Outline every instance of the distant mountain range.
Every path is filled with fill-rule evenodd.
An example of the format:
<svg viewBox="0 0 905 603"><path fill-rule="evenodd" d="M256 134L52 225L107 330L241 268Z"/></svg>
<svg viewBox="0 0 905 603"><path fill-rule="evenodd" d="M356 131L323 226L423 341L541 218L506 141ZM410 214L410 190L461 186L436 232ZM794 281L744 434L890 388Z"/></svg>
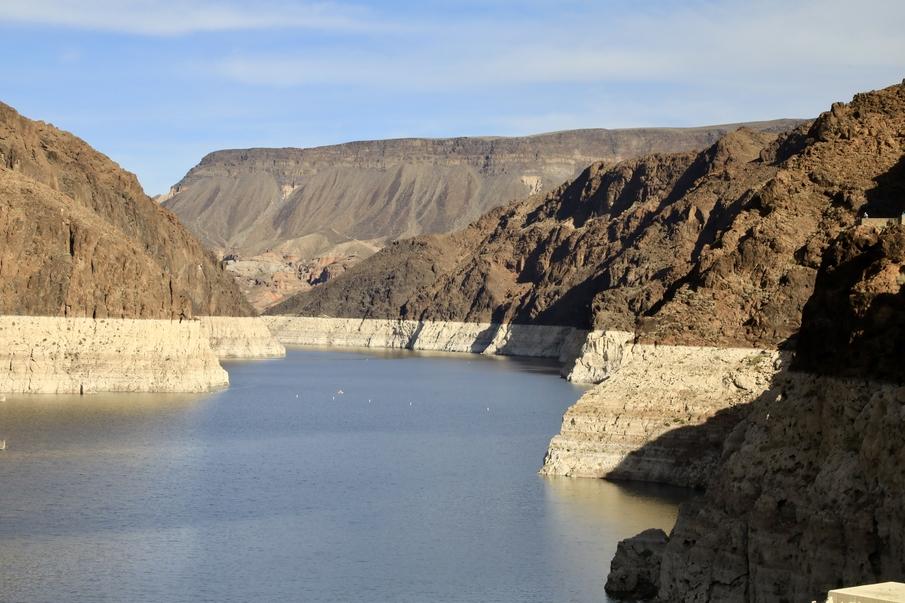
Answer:
<svg viewBox="0 0 905 603"><path fill-rule="evenodd" d="M209 154L161 199L208 247L246 262L238 267L243 288L260 309L322 279L320 268L337 262L344 268L367 256L394 239L461 229L495 207L535 194L546 194L599 160L610 163L654 153L703 149L743 124L725 124L695 128L587 129L511 138L497 137L434 139L404 139L358 142L314 148L224 150ZM797 119L744 124L754 131L781 132L799 124ZM318 258L316 273L312 273L310 261Z"/></svg>

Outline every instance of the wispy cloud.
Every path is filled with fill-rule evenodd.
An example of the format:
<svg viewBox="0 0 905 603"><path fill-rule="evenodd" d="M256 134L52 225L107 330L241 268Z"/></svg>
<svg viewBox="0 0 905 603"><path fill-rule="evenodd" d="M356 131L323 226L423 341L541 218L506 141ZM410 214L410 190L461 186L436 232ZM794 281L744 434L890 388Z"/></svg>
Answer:
<svg viewBox="0 0 905 603"><path fill-rule="evenodd" d="M594 83L618 81L722 82L742 84L755 79L785 83L801 81L811 75L836 70L840 77L866 67L897 66L905 70L905 36L901 35L900 24L905 22L905 2L878 0L853 3L846 0L807 1L801 2L697 2L681 7L610 17L604 13L578 22L567 18L525 23L518 21L486 23L478 19L410 24L407 30L417 36L368 54L330 53L243 54L219 60L213 66L213 72L239 83L268 86L350 85L407 90L438 90L553 83Z"/></svg>
<svg viewBox="0 0 905 603"><path fill-rule="evenodd" d="M0 24L16 23L103 31L150 36L171 36L202 32L296 28L335 31L364 31L378 29L385 26L376 22L370 12L360 7L323 2L264 2L228 3L209 0L4 0L0 5Z"/></svg>

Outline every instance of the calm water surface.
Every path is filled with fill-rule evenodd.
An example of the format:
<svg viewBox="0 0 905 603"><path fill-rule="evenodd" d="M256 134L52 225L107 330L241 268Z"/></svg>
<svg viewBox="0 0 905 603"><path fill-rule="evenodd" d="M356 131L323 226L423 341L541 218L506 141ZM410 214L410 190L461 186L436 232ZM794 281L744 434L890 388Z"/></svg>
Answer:
<svg viewBox="0 0 905 603"><path fill-rule="evenodd" d="M235 601L566 602L606 601L602 585L617 541L650 526L671 527L683 492L657 487L625 487L598 480L540 478L537 474L549 439L558 431L562 413L582 391L557 377L555 367L539 362L484 357L290 350L287 359L228 364L232 385L228 390L203 396L123 395L9 397L0 404L0 435L10 447L0 455L0 602L124 601L141 602Z"/></svg>

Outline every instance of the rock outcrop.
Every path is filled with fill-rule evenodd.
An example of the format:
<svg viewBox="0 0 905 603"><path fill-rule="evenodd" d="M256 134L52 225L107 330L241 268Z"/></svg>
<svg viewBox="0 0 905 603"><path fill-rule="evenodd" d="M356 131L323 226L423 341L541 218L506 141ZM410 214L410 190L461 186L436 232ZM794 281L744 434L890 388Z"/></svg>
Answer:
<svg viewBox="0 0 905 603"><path fill-rule="evenodd" d="M76 137L44 123L29 120L0 103L0 350L0 391L20 393L161 392L201 392L228 385L228 379L211 347L211 340L222 355L273 355L282 350L262 324L248 317L254 314L230 276L170 212L158 206L143 193L136 178ZM203 324L191 317L214 315Z"/></svg>
<svg viewBox="0 0 905 603"><path fill-rule="evenodd" d="M209 339L211 348L217 357L222 359L241 358L276 358L285 356L286 352L285 348L272 334L263 318L257 317L215 317L208 316L200 319L204 333Z"/></svg>
<svg viewBox="0 0 905 603"><path fill-rule="evenodd" d="M862 379L843 379L800 373L778 375L771 388L751 404L745 419L733 431L723 449L721 462L703 496L683 506L662 557L659 596L660 601L810 601L822 598L830 588L902 579L905 574L905 478L902 471L905 449L901 444L901 430L905 415L905 387Z"/></svg>
<svg viewBox="0 0 905 603"><path fill-rule="evenodd" d="M269 317L262 317L277 340L286 345L378 348L520 356L558 359L570 367L588 333L571 327L555 327L540 325L504 325L488 323L472 323L363 319L344 319L313 317Z"/></svg>
<svg viewBox="0 0 905 603"><path fill-rule="evenodd" d="M603 331L637 331L671 299L720 232L728 227L752 192L780 171L770 151L778 143L773 135L739 129L703 152L652 156L611 165L594 164L573 181L545 197L533 198L493 211L464 230L449 235L421 237L394 243L326 284L276 306L267 313L357 317L563 325ZM754 343L741 328L732 333L737 346ZM785 287L809 290L810 280L789 281ZM790 327L770 336L769 344L790 333ZM778 262L794 261L791 257L766 258ZM705 345L703 341L676 342ZM679 324L677 336L686 330Z"/></svg>
<svg viewBox="0 0 905 603"><path fill-rule="evenodd" d="M107 319L17 316L1 316L0 321L0 393L21 393L166 392L203 392L228 386L228 377L211 348L207 331L198 320Z"/></svg>
<svg viewBox="0 0 905 603"><path fill-rule="evenodd" d="M136 178L74 136L45 123L28 120L0 102L0 314L166 319L204 315L251 315L252 311L232 280L170 212L158 206L143 193Z"/></svg>
<svg viewBox="0 0 905 603"><path fill-rule="evenodd" d="M627 342L619 350L614 345L608 355L621 357L620 363L611 365L604 381L584 394L564 415L560 433L551 440L541 474L648 481L700 488L705 485L718 461L724 438L744 415L749 404L766 389L780 366L780 355L776 351L747 348L726 348L637 344Z"/></svg>
<svg viewBox="0 0 905 603"><path fill-rule="evenodd" d="M605 586L606 592L612 596L619 599L645 600L652 599L659 591L660 567L662 556L668 540L666 533L659 529L649 529L634 537L619 542Z"/></svg>
<svg viewBox="0 0 905 603"><path fill-rule="evenodd" d="M372 254L393 239L431 233L444 233L463 228L491 209L514 200L552 190L595 161L615 162L656 152L671 152L702 149L739 124L680 129L580 130L516 138L407 139L359 142L308 149L253 149L220 151L210 154L165 196L164 205L174 211L209 247L239 260L227 269L234 270L249 298L261 310L313 285L302 273L311 262L329 265L328 277ZM799 122L792 120L750 123L751 129L774 132L787 130Z"/></svg>
<svg viewBox="0 0 905 603"><path fill-rule="evenodd" d="M810 263L819 266L812 295L804 306L792 371L781 370L745 409L744 416L726 439L704 495L683 506L660 558L658 601L807 601L821 599L832 588L905 578L905 450L900 437L905 418L905 381L901 362L905 301L905 230L901 226L848 228L823 247ZM837 186L832 210L844 214L853 206L868 207L872 216L895 215L903 209L905 138L905 86L857 96L849 106L836 105L811 128L815 138L800 159L828 170L810 172L809 179L815 186ZM810 186L799 181L785 202L800 201ZM643 563L615 568L623 580L627 567L636 567L643 578L653 570ZM806 247L797 252L803 257L815 251Z"/></svg>

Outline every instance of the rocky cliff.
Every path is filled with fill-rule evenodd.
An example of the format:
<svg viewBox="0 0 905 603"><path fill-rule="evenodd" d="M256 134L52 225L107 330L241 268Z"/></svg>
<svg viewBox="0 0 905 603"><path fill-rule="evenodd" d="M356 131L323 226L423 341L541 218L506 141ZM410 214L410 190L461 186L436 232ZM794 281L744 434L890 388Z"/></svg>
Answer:
<svg viewBox="0 0 905 603"><path fill-rule="evenodd" d="M234 267L246 293L262 309L316 283L309 271L311 263L329 266L328 277L372 254L390 240L427 233L443 233L463 228L486 212L509 201L552 190L596 160L612 162L657 152L683 151L704 148L738 124L682 129L581 130L514 138L405 139L361 142L307 149L253 149L218 151L207 156L161 199L209 246L239 260ZM776 132L793 127L795 120L751 123L752 130Z"/></svg>
<svg viewBox="0 0 905 603"><path fill-rule="evenodd" d="M199 321L112 319L18 316L0 316L0 393L73 393L86 394L96 392L203 392L227 386L228 378L211 347L208 334Z"/></svg>
<svg viewBox="0 0 905 603"><path fill-rule="evenodd" d="M300 294L271 309L269 313L405 319L533 323L636 332L642 341L684 345L774 347L796 334L803 305L810 296L824 249L837 234L855 224L860 211L875 215L892 211L890 184L878 188L876 180L900 161L901 85L877 92L857 95L849 105L838 103L817 121L780 136L740 128L704 151L649 156L612 165L595 163L573 181L548 194L494 210L459 232L398 241L320 288Z"/></svg>
<svg viewBox="0 0 905 603"><path fill-rule="evenodd" d="M176 318L197 315L250 315L252 311L229 276L172 214L156 204L142 192L136 178L81 140L46 123L28 120L6 105L0 104L0 314L16 314L135 318Z"/></svg>
<svg viewBox="0 0 905 603"><path fill-rule="evenodd" d="M901 432L905 402L901 381L903 269L901 227L858 228L859 215L898 216L904 208L905 84L855 96L849 104L838 103L812 123L777 138L745 129L726 136L704 152L655 155L610 166L597 164L557 191L494 211L462 231L446 236L420 237L392 245L326 285L278 306L276 311L314 315L505 322L564 325L596 329L605 357L585 369L606 379L569 411L548 456L545 472L669 481L706 487L706 494L684 508L667 542L627 542L615 564L611 591L631 596L656 592L661 601L811 601L839 585L905 578ZM798 346L792 373L784 360ZM608 337L614 331L635 333L635 338ZM647 593L625 592L630 584L642 585ZM633 577L626 563L641 567Z"/></svg>
<svg viewBox="0 0 905 603"><path fill-rule="evenodd" d="M0 391L22 393L121 391L206 391L229 383L216 356L280 355L284 351L253 314L233 280L169 211L158 206L143 193L135 177L76 137L44 123L25 119L8 106L0 104L0 336L3 352ZM199 315L210 316L203 323L191 318Z"/></svg>
<svg viewBox="0 0 905 603"><path fill-rule="evenodd" d="M635 598L655 592L660 601L805 601L821 599L831 587L905 579L905 506L904 448L899 437L905 416L905 388L901 362L905 308L905 230L901 226L861 227L846 228L819 251L812 263L819 265L812 294L804 305L792 370L779 370L762 392L743 408L743 416L724 443L705 494L682 508L676 525L664 546L648 547L645 560L632 553L651 538L626 542L614 563L608 590ZM785 193L796 202L813 187L834 183L833 209L840 213L864 206L873 216L898 215L905 209L903 162L905 155L905 87L901 86L858 96L847 106L837 105L814 124L814 140L798 160L831 172L811 171L808 186L800 182ZM689 438L708 425L690 429ZM658 447L658 440L640 450Z"/></svg>
<svg viewBox="0 0 905 603"><path fill-rule="evenodd" d="M573 181L548 194L494 210L464 230L445 236L429 236L396 242L333 281L272 308L270 313L434 320L509 322L562 325L601 330L637 331L643 319L660 311L689 277L697 263L735 219L757 190L781 170L773 156L780 143L775 136L743 129L727 135L705 151L651 156L611 165L595 163ZM735 325L726 339L745 346L757 340ZM784 282L787 289L809 289L808 279ZM790 324L767 338L771 344L792 332ZM800 236L812 234L818 226L810 223ZM783 265L792 257L765 258ZM748 314L735 321L742 324L752 318ZM741 290L743 279L732 285ZM680 326L675 339L686 330ZM694 344L707 345L699 338Z"/></svg>

